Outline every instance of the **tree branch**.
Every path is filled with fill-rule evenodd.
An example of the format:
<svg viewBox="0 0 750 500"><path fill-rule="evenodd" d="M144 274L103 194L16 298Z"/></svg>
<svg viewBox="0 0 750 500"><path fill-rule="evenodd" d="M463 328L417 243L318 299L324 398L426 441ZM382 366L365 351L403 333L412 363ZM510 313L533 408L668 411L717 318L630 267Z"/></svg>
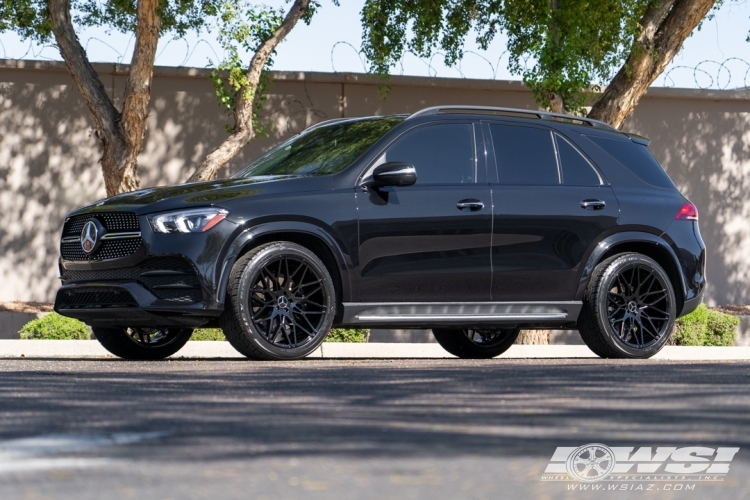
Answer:
<svg viewBox="0 0 750 500"><path fill-rule="evenodd" d="M160 24L161 20L158 13L159 0L139 0L137 8L137 23L135 33L136 40L128 77L125 85L121 124L122 130L133 154L137 156L140 151L145 131L149 108L154 61L159 37Z"/></svg>
<svg viewBox="0 0 750 500"><path fill-rule="evenodd" d="M715 0L663 0L657 5L649 9L641 19L641 32L634 41L632 50L625 63L593 106L588 116L608 123L619 128L627 117L631 114L641 97L679 51L685 40L715 4Z"/></svg>
<svg viewBox="0 0 750 500"><path fill-rule="evenodd" d="M119 114L107 93L97 74L89 62L83 48L79 42L70 18L70 0L49 0L49 7L54 33L58 47L72 77L84 99L93 117L101 140L105 140L105 136L114 134Z"/></svg>
<svg viewBox="0 0 750 500"><path fill-rule="evenodd" d="M279 44L283 40L310 8L310 0L296 0L282 23L269 38L262 43L255 53L246 72L248 83L246 87L240 88L233 112L235 119L235 125L232 133L220 146L210 153L199 167L189 178L188 182L204 181L213 179L218 171L240 151L254 136L254 131L252 119L254 102L257 97L257 91L261 76L269 58Z"/></svg>

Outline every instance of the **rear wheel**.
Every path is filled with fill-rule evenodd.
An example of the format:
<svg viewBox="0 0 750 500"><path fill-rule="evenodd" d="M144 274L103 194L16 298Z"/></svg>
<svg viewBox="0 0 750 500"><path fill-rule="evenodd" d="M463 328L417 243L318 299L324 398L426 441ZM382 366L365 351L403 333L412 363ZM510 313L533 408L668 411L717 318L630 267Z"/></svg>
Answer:
<svg viewBox="0 0 750 500"><path fill-rule="evenodd" d="M192 334L193 330L188 328L142 328L138 327L118 328L92 327L92 330L96 338L107 351L121 358L132 360L159 360L171 356L181 349L189 339Z"/></svg>
<svg viewBox="0 0 750 500"><path fill-rule="evenodd" d="M602 262L595 268L585 293L583 307L579 320L579 330L584 341L595 354L606 358L648 358L659 352L669 339L676 316L675 294L668 276L657 262L643 254L629 253L614 256Z"/></svg>
<svg viewBox="0 0 750 500"><path fill-rule="evenodd" d="M460 358L471 359L487 359L495 357L508 350L518 336L520 329L485 330L465 329L461 330L453 329L433 329L433 334L439 344L448 352Z"/></svg>
<svg viewBox="0 0 750 500"><path fill-rule="evenodd" d="M235 263L230 276L224 313L219 319L227 339L235 349L249 358L263 360L290 360L305 357L317 348L323 341L331 327L335 311L335 293L333 281L326 267L316 255L306 248L292 242L276 242L258 246Z"/></svg>

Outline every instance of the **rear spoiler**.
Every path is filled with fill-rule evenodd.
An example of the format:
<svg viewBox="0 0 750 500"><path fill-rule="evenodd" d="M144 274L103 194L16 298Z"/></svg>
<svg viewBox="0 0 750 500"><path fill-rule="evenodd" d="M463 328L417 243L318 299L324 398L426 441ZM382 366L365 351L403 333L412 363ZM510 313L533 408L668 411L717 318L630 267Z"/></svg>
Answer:
<svg viewBox="0 0 750 500"><path fill-rule="evenodd" d="M626 135L634 142L645 146L648 147L651 141L649 138L635 134L629 133L624 134Z"/></svg>

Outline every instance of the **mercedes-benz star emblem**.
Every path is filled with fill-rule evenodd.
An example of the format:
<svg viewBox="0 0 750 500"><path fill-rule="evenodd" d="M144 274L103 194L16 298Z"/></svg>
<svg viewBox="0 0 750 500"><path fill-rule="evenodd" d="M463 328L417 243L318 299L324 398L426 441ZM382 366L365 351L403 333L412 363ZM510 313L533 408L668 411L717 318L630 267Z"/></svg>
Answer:
<svg viewBox="0 0 750 500"><path fill-rule="evenodd" d="M287 308L289 304L288 298L287 297L282 295L278 298L277 302L279 307L283 309Z"/></svg>
<svg viewBox="0 0 750 500"><path fill-rule="evenodd" d="M98 230L96 224L92 221L88 221L83 227L80 240L83 251L87 254L91 253L95 250L98 237Z"/></svg>

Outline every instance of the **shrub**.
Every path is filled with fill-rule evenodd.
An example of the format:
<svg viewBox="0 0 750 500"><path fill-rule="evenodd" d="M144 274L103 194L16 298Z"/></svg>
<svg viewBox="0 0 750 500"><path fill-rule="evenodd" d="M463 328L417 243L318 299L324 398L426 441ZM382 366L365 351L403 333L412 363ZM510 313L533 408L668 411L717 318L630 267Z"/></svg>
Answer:
<svg viewBox="0 0 750 500"><path fill-rule="evenodd" d="M366 342L369 335L369 330L363 329L341 329L333 328L324 341L329 342L356 342L361 343ZM222 330L218 328L200 328L194 330L190 340L203 341L222 341L226 340Z"/></svg>
<svg viewBox="0 0 750 500"><path fill-rule="evenodd" d="M702 304L693 312L676 320L674 332L674 340L676 345L687 346L732 346L735 340L740 319L734 316L717 311L708 309L706 304Z"/></svg>
<svg viewBox="0 0 750 500"><path fill-rule="evenodd" d="M325 342L346 342L363 343L368 341L369 335L369 329L353 329L333 328L326 337Z"/></svg>
<svg viewBox="0 0 750 500"><path fill-rule="evenodd" d="M194 330L190 340L199 341L225 341L226 339L221 328L199 328Z"/></svg>
<svg viewBox="0 0 750 500"><path fill-rule="evenodd" d="M90 335L89 330L85 324L75 319L66 317L53 312L41 318L35 319L25 324L19 332L20 339L63 340L90 340Z"/></svg>

